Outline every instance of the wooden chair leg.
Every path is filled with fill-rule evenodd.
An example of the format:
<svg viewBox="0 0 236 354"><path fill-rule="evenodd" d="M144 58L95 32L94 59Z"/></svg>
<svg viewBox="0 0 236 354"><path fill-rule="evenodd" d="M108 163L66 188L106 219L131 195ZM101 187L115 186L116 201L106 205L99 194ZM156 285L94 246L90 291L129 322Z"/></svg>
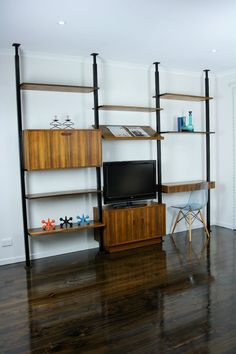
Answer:
<svg viewBox="0 0 236 354"><path fill-rule="evenodd" d="M200 217L204 226L204 228L208 238L210 238L210 236L209 232L207 228L206 222L202 213L200 209L199 211Z"/></svg>
<svg viewBox="0 0 236 354"><path fill-rule="evenodd" d="M190 210L188 213L189 232L189 242L192 242L192 214Z"/></svg>
<svg viewBox="0 0 236 354"><path fill-rule="evenodd" d="M172 236L175 230L177 224L179 220L179 215L180 217L181 210L179 210L179 211L176 218L174 225L172 230L171 235Z"/></svg>

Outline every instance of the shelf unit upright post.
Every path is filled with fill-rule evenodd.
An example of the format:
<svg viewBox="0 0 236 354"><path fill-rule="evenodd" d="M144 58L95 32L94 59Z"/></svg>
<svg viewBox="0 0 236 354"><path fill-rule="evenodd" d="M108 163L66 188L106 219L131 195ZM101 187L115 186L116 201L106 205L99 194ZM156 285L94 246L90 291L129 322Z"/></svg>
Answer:
<svg viewBox="0 0 236 354"><path fill-rule="evenodd" d="M206 127L206 178L207 182L210 182L210 108L209 101L207 98L205 101L205 107ZM205 96L209 98L209 78L208 74L210 70L206 69L205 71L204 69L205 75ZM210 233L210 189L208 189L208 194L207 213L207 228Z"/></svg>
<svg viewBox="0 0 236 354"><path fill-rule="evenodd" d="M19 51L20 43L13 43L12 45L15 49L15 70L16 92L17 111L18 133L19 154L20 162L20 173L21 195L23 219L24 238L25 254L26 259L25 262L26 269L31 267L29 248L28 230L27 211L26 198L25 175L24 165L23 148L23 139L22 116L21 100L20 77L20 66Z"/></svg>
<svg viewBox="0 0 236 354"><path fill-rule="evenodd" d="M159 93L160 95L159 82L159 69L158 64L159 66L160 62L154 62L155 68L155 95L156 109L157 107L156 114L156 130L159 135L161 131L160 112L160 100ZM162 172L161 153L161 140L157 140L157 166L158 186L158 203L162 203L162 190L161 192L162 186Z"/></svg>
<svg viewBox="0 0 236 354"><path fill-rule="evenodd" d="M94 90L94 123L95 129L99 129L99 110L98 105L99 107L98 101L98 80L97 65L97 61L96 59L99 54L97 53L92 53L91 55L93 58L93 86L97 88L97 90ZM97 193L98 216L99 223L100 222L102 222L102 198L101 193ZM100 167L96 167L97 187L98 190L101 191L101 169ZM103 252L104 250L103 238L103 234L102 230L99 230L99 240L100 240L99 244L99 248L100 252Z"/></svg>

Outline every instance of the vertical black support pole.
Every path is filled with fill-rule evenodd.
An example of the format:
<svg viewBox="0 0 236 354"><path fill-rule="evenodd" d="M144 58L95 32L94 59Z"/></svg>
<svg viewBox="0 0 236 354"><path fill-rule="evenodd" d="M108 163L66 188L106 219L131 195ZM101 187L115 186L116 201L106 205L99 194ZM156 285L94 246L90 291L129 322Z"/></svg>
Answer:
<svg viewBox="0 0 236 354"><path fill-rule="evenodd" d="M210 99L206 99L205 103L205 107L206 127L206 179L208 183L210 180L210 113L209 104L209 100ZM207 213L207 227L210 233L210 189L208 189L208 194ZM209 81L208 72L211 70L204 70L205 74L205 96L208 98L209 96Z"/></svg>
<svg viewBox="0 0 236 354"><path fill-rule="evenodd" d="M96 53L92 53L93 61L93 86L95 87L94 94L94 124L96 129L99 129L99 119L98 98L98 81L97 66L96 57L99 55ZM99 191L99 193L97 193L98 216L99 221L102 222L102 203L101 188L102 190L101 183L101 169L100 167L96 167L97 187ZM99 231L100 240L99 249L102 252L104 250L103 239L103 232L100 228Z"/></svg>
<svg viewBox="0 0 236 354"><path fill-rule="evenodd" d="M157 107L156 114L156 129L157 133L160 133L161 129L160 116L160 100L159 93L160 95L159 84L159 71L158 66L161 62L154 62L155 68L155 89L156 109ZM161 140L157 140L157 167L158 187L158 203L162 203L162 190L161 192L162 186L162 171L161 166L162 168L161 159Z"/></svg>
<svg viewBox="0 0 236 354"><path fill-rule="evenodd" d="M25 182L25 178L23 150L23 132L22 125L21 102L20 79L20 69L19 54L18 50L21 45L17 43L13 43L12 47L15 47L15 67L16 89L17 110L18 126L18 136L20 164L20 170L21 188L22 210L23 216L24 238L25 251L26 263L26 267L29 268L30 266L30 262L29 243L28 234L27 211L26 201Z"/></svg>

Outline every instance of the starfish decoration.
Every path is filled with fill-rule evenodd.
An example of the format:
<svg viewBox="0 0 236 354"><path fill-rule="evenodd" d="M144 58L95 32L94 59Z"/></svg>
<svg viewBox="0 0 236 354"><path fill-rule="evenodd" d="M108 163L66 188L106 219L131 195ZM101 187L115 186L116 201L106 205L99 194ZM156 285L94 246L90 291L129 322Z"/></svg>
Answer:
<svg viewBox="0 0 236 354"><path fill-rule="evenodd" d="M82 225L86 224L89 225L90 223L90 219L88 215L85 216L84 214L81 216L79 216L75 217L79 220L77 222L79 226Z"/></svg>
<svg viewBox="0 0 236 354"><path fill-rule="evenodd" d="M74 219L71 217L67 218L67 216L65 216L64 220L61 216L60 221L62 221L62 223L60 223L60 228L63 228L65 226L66 229L68 226L72 227L73 225L73 223L71 221Z"/></svg>
<svg viewBox="0 0 236 354"><path fill-rule="evenodd" d="M44 219L40 222L44 225L42 225L42 229L46 231L53 230L55 230L56 226L55 224L55 220L53 219L47 218L49 219L45 220Z"/></svg>

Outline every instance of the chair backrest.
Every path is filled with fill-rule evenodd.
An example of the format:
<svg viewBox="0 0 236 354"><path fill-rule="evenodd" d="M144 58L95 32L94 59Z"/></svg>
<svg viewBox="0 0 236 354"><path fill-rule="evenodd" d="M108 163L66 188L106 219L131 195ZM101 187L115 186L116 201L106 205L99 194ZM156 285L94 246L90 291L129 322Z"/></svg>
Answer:
<svg viewBox="0 0 236 354"><path fill-rule="evenodd" d="M188 203L189 206L196 206L197 209L202 209L207 204L208 200L208 182L202 182L199 190L192 191L190 194L189 200Z"/></svg>

